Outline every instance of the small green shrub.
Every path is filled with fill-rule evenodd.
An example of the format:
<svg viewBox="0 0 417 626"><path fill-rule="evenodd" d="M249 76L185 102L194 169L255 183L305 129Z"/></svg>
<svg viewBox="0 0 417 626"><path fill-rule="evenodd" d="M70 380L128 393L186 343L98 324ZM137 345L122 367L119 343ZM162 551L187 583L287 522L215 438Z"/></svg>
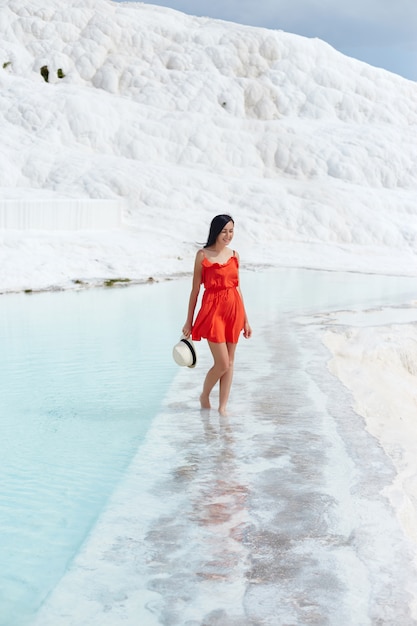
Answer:
<svg viewBox="0 0 417 626"><path fill-rule="evenodd" d="M11 61L6 61L8 62L4 62L3 65L3 69L5 69L9 66L11 65Z"/></svg>
<svg viewBox="0 0 417 626"><path fill-rule="evenodd" d="M60 67L57 71L57 76L60 80L61 79L65 77L65 74L61 68Z"/></svg>
<svg viewBox="0 0 417 626"><path fill-rule="evenodd" d="M40 73L43 78L44 78L45 82L49 82L49 70L47 66L45 65L40 68Z"/></svg>
<svg viewBox="0 0 417 626"><path fill-rule="evenodd" d="M131 282L129 278L115 278L113 279L108 279L104 281L104 286L108 287L112 287L115 285L122 283L127 283Z"/></svg>

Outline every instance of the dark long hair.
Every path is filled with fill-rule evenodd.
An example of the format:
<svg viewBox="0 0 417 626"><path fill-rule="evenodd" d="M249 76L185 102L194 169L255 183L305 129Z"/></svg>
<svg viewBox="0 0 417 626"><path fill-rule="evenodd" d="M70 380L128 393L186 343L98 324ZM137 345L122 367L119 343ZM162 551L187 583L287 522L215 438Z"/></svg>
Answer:
<svg viewBox="0 0 417 626"><path fill-rule="evenodd" d="M221 214L214 217L210 225L209 233L207 241L203 248L210 247L216 243L217 238L223 229L230 221L234 223L233 218L229 215L225 214Z"/></svg>

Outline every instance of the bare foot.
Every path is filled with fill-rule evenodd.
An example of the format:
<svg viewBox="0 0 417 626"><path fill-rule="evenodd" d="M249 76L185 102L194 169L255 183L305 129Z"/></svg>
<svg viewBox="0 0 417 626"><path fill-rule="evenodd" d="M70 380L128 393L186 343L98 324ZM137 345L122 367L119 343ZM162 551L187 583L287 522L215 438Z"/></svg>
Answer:
<svg viewBox="0 0 417 626"><path fill-rule="evenodd" d="M201 408L204 409L210 409L211 407L208 395L207 397L202 394L200 396L200 400Z"/></svg>
<svg viewBox="0 0 417 626"><path fill-rule="evenodd" d="M218 411L221 416L223 417L227 417L228 415L226 408L227 407L219 407Z"/></svg>

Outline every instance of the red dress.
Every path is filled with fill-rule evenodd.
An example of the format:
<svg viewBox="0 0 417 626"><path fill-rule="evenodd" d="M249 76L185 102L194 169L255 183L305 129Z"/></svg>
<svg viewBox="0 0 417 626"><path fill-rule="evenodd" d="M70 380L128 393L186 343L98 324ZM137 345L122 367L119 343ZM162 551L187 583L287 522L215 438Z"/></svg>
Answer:
<svg viewBox="0 0 417 626"><path fill-rule="evenodd" d="M202 282L205 288L200 309L195 320L192 331L192 339L198 341L204 338L212 342L219 343L225 342L236 343L243 328L245 315L243 303L239 292L237 288L239 283L238 276L239 261L234 253L225 264L211 263L205 256L202 261Z"/></svg>

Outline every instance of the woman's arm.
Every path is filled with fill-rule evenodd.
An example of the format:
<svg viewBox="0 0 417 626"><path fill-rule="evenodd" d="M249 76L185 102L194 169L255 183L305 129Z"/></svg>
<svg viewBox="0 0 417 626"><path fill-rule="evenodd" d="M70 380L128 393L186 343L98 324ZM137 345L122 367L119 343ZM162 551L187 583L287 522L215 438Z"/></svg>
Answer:
<svg viewBox="0 0 417 626"><path fill-rule="evenodd" d="M240 295L244 309L244 323L243 334L245 338L250 338L252 334L252 330L249 324L245 307L242 293L240 287L238 285L237 289ZM240 259L239 255L235 250L235 254L237 257L240 266ZM240 282L240 276L239 278L239 284Z"/></svg>
<svg viewBox="0 0 417 626"><path fill-rule="evenodd" d="M191 334L192 326L194 315L196 305L201 285L202 271L202 261L204 257L204 253L203 250L199 250L196 255L193 275L192 288L189 300L188 313L186 321L182 330L184 336L188 338Z"/></svg>

